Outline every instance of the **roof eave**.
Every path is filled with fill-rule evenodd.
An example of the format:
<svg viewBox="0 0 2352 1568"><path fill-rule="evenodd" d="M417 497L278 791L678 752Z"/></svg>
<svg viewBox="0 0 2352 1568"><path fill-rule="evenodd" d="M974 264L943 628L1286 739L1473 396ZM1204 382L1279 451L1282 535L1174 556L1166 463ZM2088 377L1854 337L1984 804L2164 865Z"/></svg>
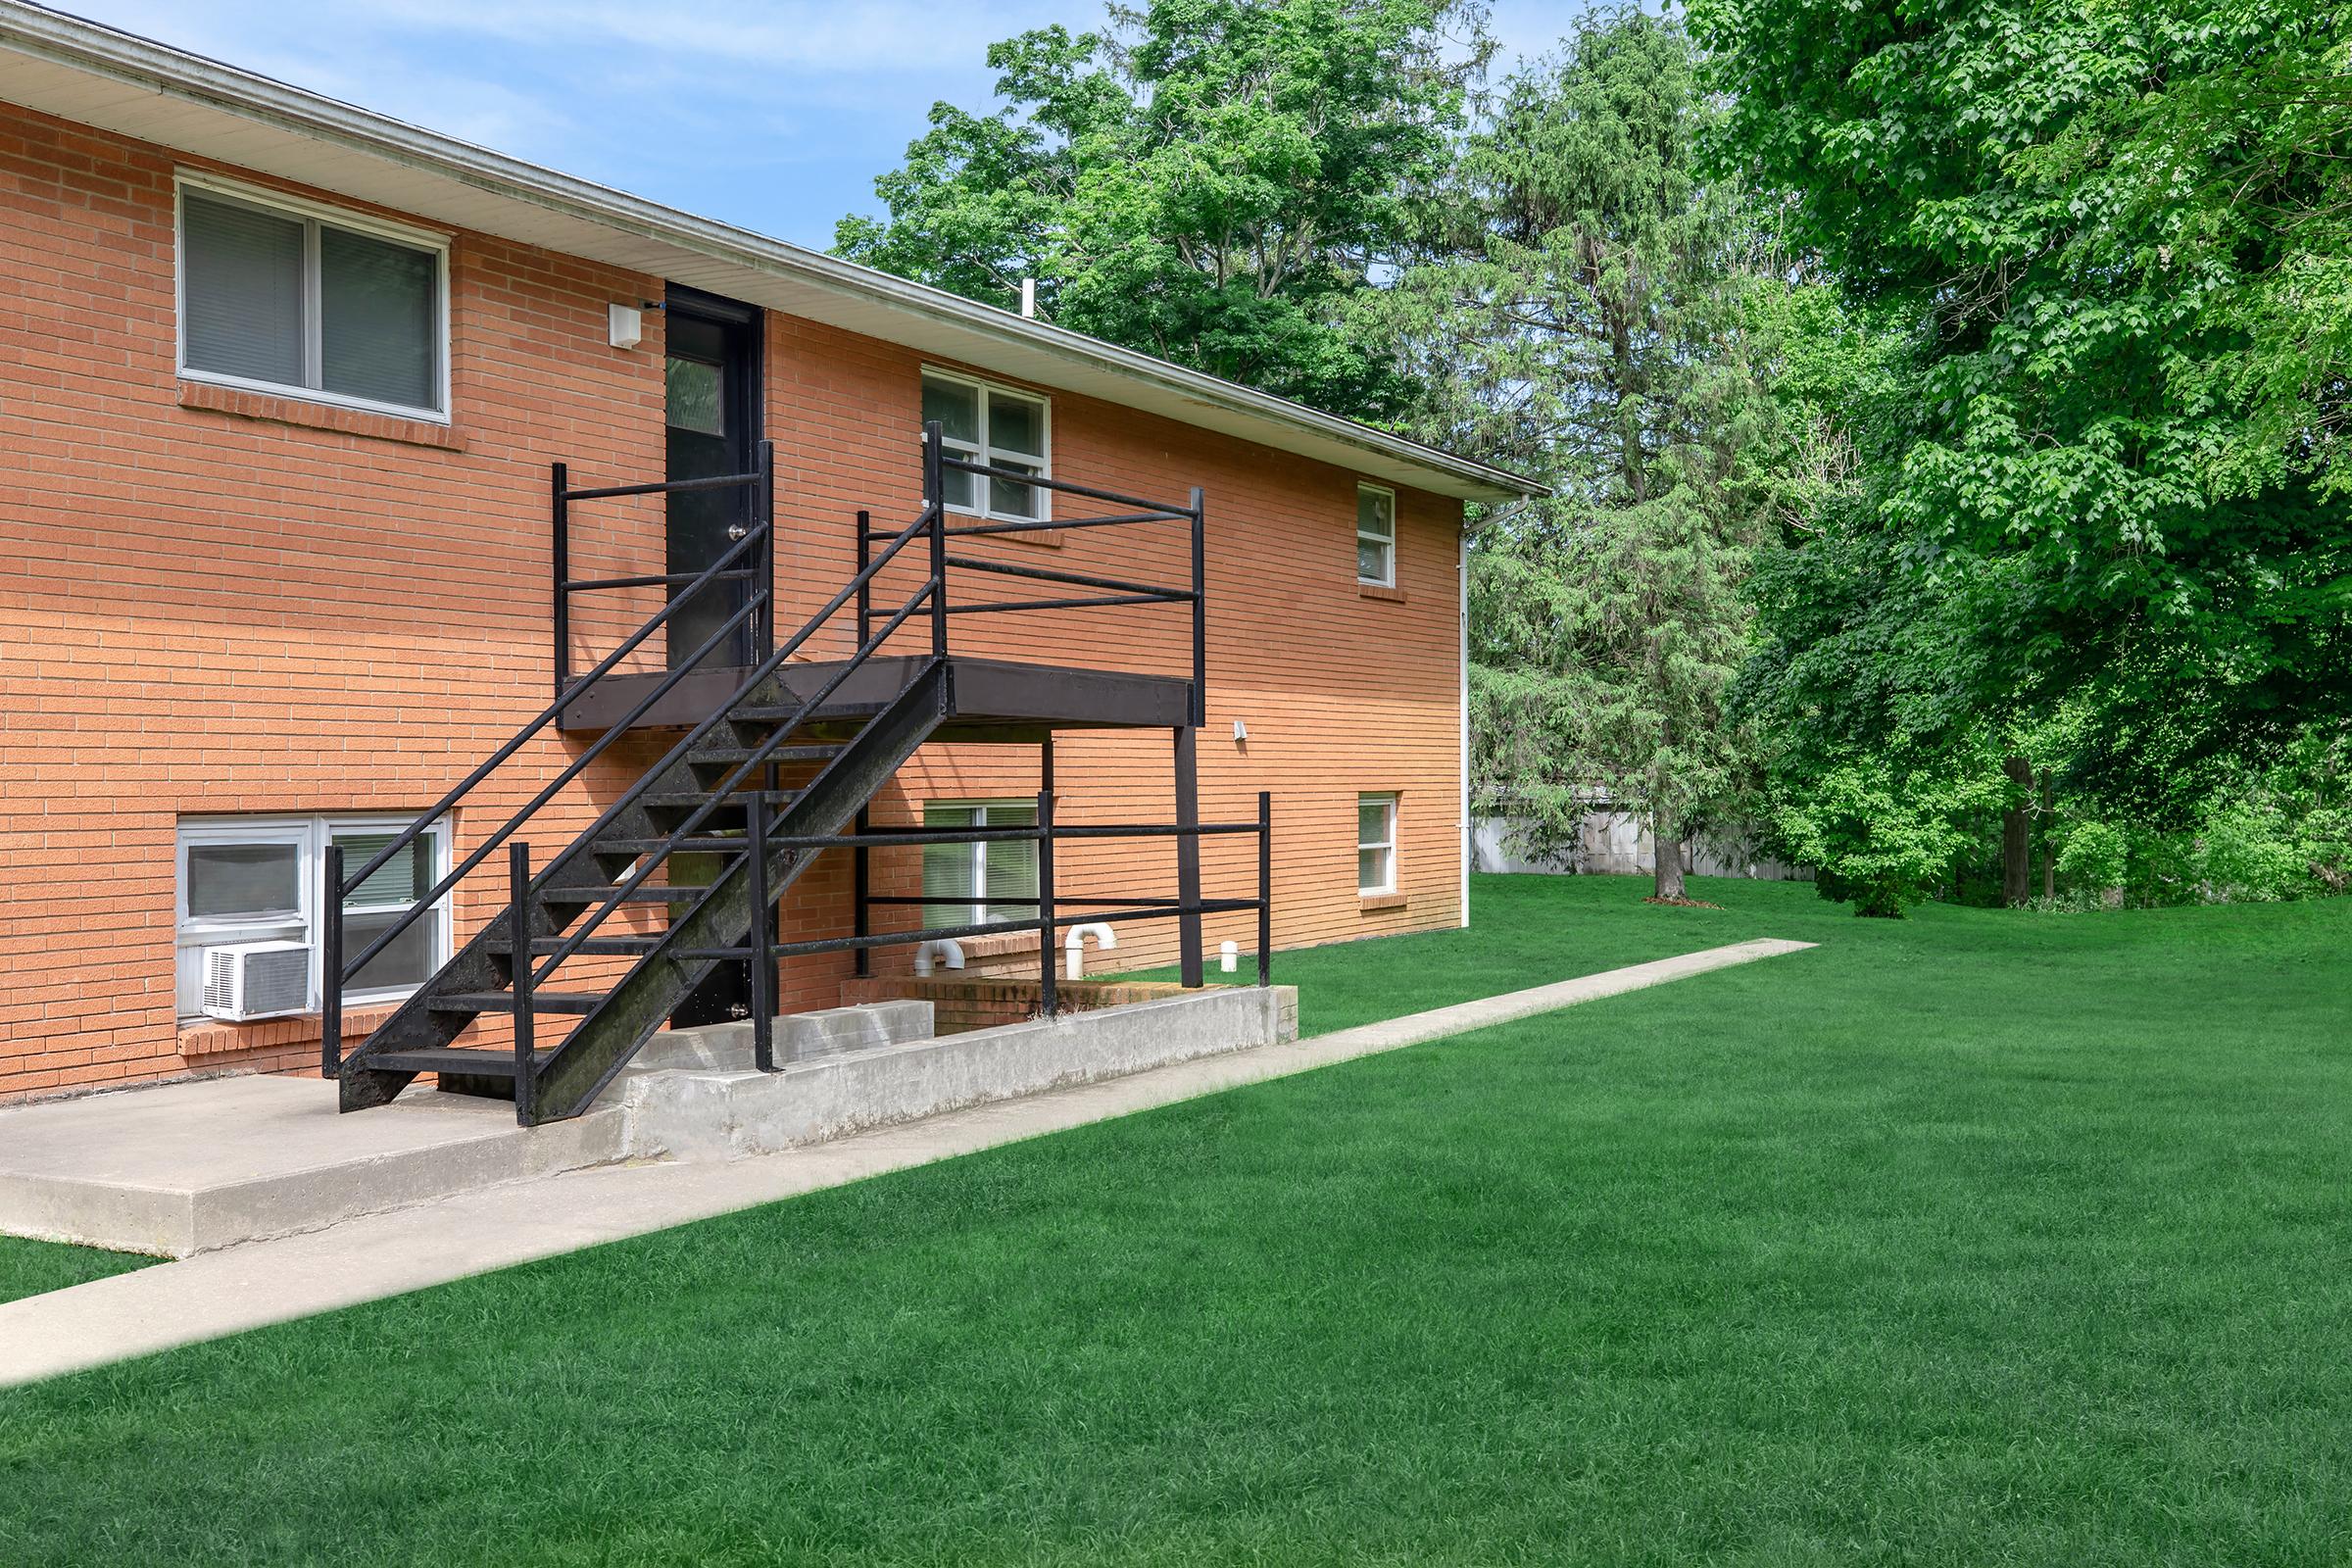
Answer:
<svg viewBox="0 0 2352 1568"><path fill-rule="evenodd" d="M224 64L19 0L0 0L0 47L198 104L465 184L478 192L864 303L1155 387L1175 397L1354 450L1382 464L1415 469L1424 487L1468 500L1492 501L1544 493L1544 487L1516 474L1101 340L535 165Z"/></svg>

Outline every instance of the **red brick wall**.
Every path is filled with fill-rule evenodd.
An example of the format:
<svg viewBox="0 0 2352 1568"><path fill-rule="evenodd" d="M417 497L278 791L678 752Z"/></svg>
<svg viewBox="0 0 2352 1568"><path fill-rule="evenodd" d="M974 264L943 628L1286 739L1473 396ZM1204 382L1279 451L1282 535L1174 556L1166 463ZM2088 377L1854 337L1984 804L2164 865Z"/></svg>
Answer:
<svg viewBox="0 0 2352 1568"><path fill-rule="evenodd" d="M452 240L452 425L445 427L181 383L173 377L172 170L199 162L0 105L0 432L12 468L0 500L0 1097L229 1066L297 1070L316 1059L315 1026L179 1026L173 1009L173 841L180 816L250 811L408 813L428 805L546 703L551 683L547 464L568 460L580 484L658 477L662 461L660 315L632 352L607 346L606 304L660 297L661 281L468 233ZM1054 396L1054 463L1061 477L1172 498L1203 485L1210 514L1210 719L1201 744L1202 812L1213 819L1249 816L1258 788L1276 791L1278 946L1452 923L1458 916L1456 503L1408 491L1400 495L1399 599L1359 597L1352 574L1353 474L1080 397ZM789 630L853 569L855 511L903 524L915 509L919 357L896 346L771 315L766 432L779 443L782 625ZM1182 668L1182 611L973 617L958 624L958 649L1131 668ZM1168 819L1167 734L1066 735L1058 751L1065 820ZM903 821L927 799L1034 793L1034 748L928 748L876 810ZM1054 550L1015 540L985 547L1007 558L1176 583L1186 572L1180 528L1079 531ZM1354 894L1355 792L1403 793L1402 906L1367 910ZM659 569L660 511L647 505L601 508L575 534L575 571ZM457 816L461 856L586 744L550 737L534 744ZM1064 891L1172 892L1172 855L1161 845L1065 852ZM632 737L529 833L543 859L624 787L658 743ZM796 887L786 934L847 931L848 858L831 853ZM789 1007L836 1004L849 958L793 961L781 996ZM1211 841L1206 881L1211 897L1251 891L1251 850ZM594 658L652 606L582 613L574 658ZM1119 967L1166 959L1171 926L1123 927ZM495 862L459 903L460 939L497 903ZM919 891L911 854L880 854L877 891ZM1208 935L1250 942L1250 916L1212 917ZM837 658L852 640L847 616L811 652Z"/></svg>

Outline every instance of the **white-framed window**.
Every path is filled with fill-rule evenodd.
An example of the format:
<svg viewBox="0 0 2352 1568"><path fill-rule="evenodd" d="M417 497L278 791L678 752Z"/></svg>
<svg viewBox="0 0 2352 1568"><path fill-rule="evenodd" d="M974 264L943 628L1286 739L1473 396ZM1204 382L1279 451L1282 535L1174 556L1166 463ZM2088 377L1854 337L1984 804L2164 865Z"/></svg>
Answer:
<svg viewBox="0 0 2352 1568"><path fill-rule="evenodd" d="M943 425L943 445L952 454L990 466L1051 477L1051 406L1047 400L941 370L925 369L922 374L922 420ZM950 470L944 477L944 494L951 511L1001 520L1046 520L1050 515L1049 491L1017 481Z"/></svg>
<svg viewBox="0 0 2352 1568"><path fill-rule="evenodd" d="M1368 896L1394 894L1397 886L1397 796L1393 793L1367 793L1358 795L1358 836L1357 843L1359 895Z"/></svg>
<svg viewBox="0 0 2352 1568"><path fill-rule="evenodd" d="M978 843L932 844L924 846L923 874L926 925L944 926L1037 918L1038 844L1034 839ZM927 827L1034 827L1038 821L1035 799L926 802L923 821Z"/></svg>
<svg viewBox="0 0 2352 1568"><path fill-rule="evenodd" d="M1357 492L1358 508L1356 529L1358 583L1393 588L1396 578L1396 497L1393 491L1368 484L1359 484Z"/></svg>
<svg viewBox="0 0 2352 1568"><path fill-rule="evenodd" d="M200 1016L205 949L212 946L288 940L311 944L311 1004L317 1006L324 988L318 923L324 851L330 843L343 849L346 875L354 873L404 830L412 816L257 816L186 817L179 822L175 886L176 1009L182 1018ZM446 824L436 822L344 900L344 940L346 962L421 901L447 871L450 853ZM447 898L428 906L344 991L346 1002L367 1003L406 996L449 959L452 941Z"/></svg>
<svg viewBox="0 0 2352 1568"><path fill-rule="evenodd" d="M445 423L448 417L448 239L442 236L210 177L184 173L177 180L177 365L180 377Z"/></svg>

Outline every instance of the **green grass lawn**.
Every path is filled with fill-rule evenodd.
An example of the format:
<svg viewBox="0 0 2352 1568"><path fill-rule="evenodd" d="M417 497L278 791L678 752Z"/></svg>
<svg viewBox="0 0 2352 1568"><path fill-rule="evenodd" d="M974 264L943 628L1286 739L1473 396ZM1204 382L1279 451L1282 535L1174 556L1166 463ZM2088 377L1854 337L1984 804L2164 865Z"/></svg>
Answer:
<svg viewBox="0 0 2352 1568"><path fill-rule="evenodd" d="M0 1303L150 1265L160 1259L142 1255L115 1252L89 1248L0 1237Z"/></svg>
<svg viewBox="0 0 2352 1568"><path fill-rule="evenodd" d="M0 1562L835 1563L2313 1563L2352 1552L2351 904L2051 917L1935 907L1904 923L1854 921L1796 886L1703 883L1726 912L1647 910L1626 881L1484 883L1477 906L1539 980L1763 932L1821 941L1822 948L0 1396ZM1332 1018L1446 1001L1423 966L1332 959L1366 997L1324 1000Z"/></svg>

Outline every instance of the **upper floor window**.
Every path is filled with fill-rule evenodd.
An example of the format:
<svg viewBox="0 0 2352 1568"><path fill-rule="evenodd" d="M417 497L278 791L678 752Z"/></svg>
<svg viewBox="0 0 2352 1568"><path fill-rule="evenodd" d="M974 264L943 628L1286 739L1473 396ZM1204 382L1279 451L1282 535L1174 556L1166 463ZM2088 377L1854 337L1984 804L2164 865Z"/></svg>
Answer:
<svg viewBox="0 0 2352 1568"><path fill-rule="evenodd" d="M1393 491L1366 484L1358 486L1357 544L1358 582L1392 588L1396 579L1396 498Z"/></svg>
<svg viewBox="0 0 2352 1568"><path fill-rule="evenodd" d="M184 376L412 417L444 418L447 413L447 243L441 239L309 204L183 179L178 190L179 371Z"/></svg>
<svg viewBox="0 0 2352 1568"><path fill-rule="evenodd" d="M1050 478L1050 405L1043 399L938 371L925 370L922 381L922 416L925 423L936 420L943 426L943 445L952 454L993 466ZM951 510L1005 520L1044 520L1048 515L1046 491L1016 480L950 470L943 479L945 498Z"/></svg>

